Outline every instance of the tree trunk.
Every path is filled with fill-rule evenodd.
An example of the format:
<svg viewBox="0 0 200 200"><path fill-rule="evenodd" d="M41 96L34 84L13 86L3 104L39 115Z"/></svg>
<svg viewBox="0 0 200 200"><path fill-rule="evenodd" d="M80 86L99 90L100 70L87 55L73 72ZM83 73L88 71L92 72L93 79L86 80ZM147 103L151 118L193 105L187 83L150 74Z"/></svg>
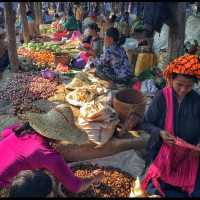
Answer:
<svg viewBox="0 0 200 200"><path fill-rule="evenodd" d="M24 2L20 2L20 8L21 20L23 28L23 34L25 43L28 43L30 39L29 36L29 29L28 22L26 14L26 3Z"/></svg>
<svg viewBox="0 0 200 200"><path fill-rule="evenodd" d="M34 2L34 6L35 20L35 24L36 34L39 35L40 35L40 32L39 27L41 20L40 11L40 7L39 3L41 2Z"/></svg>
<svg viewBox="0 0 200 200"><path fill-rule="evenodd" d="M8 50L10 62L11 67L11 71L13 72L17 72L19 69L19 65L17 53L16 44L16 39L15 22L15 17L14 12L12 7L12 3L8 2L6 2L4 3L5 7L5 25L7 33L8 39Z"/></svg>
<svg viewBox="0 0 200 200"><path fill-rule="evenodd" d="M184 54L184 47L185 31L186 13L186 3L184 2L180 2L174 3L173 1L173 9L172 11L174 16L171 17L175 17L175 24L170 25L169 36L169 61L173 60L173 59L178 57Z"/></svg>

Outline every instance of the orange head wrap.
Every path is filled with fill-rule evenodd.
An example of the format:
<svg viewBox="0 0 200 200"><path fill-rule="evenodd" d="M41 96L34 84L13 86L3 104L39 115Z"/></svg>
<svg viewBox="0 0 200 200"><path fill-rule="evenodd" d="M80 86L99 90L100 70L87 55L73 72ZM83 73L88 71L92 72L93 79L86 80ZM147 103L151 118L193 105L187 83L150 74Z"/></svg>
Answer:
<svg viewBox="0 0 200 200"><path fill-rule="evenodd" d="M200 78L200 62L197 55L186 54L182 56L175 59L170 63L167 66L163 73L164 77L168 83L170 83L172 79L172 74L175 73L179 74L195 76L196 78Z"/></svg>

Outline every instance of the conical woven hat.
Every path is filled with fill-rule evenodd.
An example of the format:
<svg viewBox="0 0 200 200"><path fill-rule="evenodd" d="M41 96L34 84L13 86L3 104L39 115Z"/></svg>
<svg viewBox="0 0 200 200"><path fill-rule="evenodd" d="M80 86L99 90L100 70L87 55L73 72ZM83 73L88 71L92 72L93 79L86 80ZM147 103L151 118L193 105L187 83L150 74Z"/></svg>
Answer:
<svg viewBox="0 0 200 200"><path fill-rule="evenodd" d="M88 137L86 133L81 130L75 125L74 120L73 114L71 108L69 107L65 104L62 104L55 107L48 112L44 114L36 113L26 113L27 120L28 120L31 126L35 130L40 134L48 138L59 140L67 141L70 143L83 144L87 142L88 141Z"/></svg>

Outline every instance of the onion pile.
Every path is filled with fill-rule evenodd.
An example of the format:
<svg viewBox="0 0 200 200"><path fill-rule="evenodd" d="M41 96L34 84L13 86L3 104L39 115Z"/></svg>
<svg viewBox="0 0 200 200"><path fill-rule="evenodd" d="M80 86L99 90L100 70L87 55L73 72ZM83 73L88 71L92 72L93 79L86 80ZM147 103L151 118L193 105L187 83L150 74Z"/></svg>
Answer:
<svg viewBox="0 0 200 200"><path fill-rule="evenodd" d="M129 174L128 173L116 168L112 167L100 167L96 165L84 164L86 165L81 164L83 165L79 165L72 167L72 171L73 170L75 175L79 177L85 177L90 176L93 171L97 169L101 169L104 170L105 175L101 182L97 185L93 184L87 191L77 194L76 193L72 193L66 190L62 184L62 190L66 197L109 197L117 197L129 197L130 191L131 193L131 187L134 180L134 178Z"/></svg>
<svg viewBox="0 0 200 200"><path fill-rule="evenodd" d="M8 82L4 88L0 90L0 100L7 100L11 101L13 108L13 113L14 115L19 114L17 113L22 114L26 111L30 111L32 108L32 102L36 100L43 99L47 99L55 94L58 84L56 81L51 81L47 79L42 78L41 75L37 75L32 73L33 72L27 72L25 73L17 73L13 75L13 77L8 80Z"/></svg>

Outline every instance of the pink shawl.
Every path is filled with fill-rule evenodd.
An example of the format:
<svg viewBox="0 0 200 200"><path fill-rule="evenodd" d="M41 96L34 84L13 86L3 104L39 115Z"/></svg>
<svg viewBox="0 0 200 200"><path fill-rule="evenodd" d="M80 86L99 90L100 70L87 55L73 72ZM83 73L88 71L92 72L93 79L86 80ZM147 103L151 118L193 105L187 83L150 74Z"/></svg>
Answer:
<svg viewBox="0 0 200 200"><path fill-rule="evenodd" d="M166 101L166 111L165 126L165 130L172 134L175 138L175 145L171 146L165 143L163 143L158 154L155 159L149 167L142 182L142 187L145 191L150 180L152 180L153 185L154 185L163 197L165 194L162 190L159 183L158 179L160 179L166 183L174 186L179 187L184 191L185 191L190 195L194 191L199 163L199 157L194 155L190 147L194 145L190 145L181 139L176 137L175 136L173 128L173 99L172 88L168 87L163 89L163 93Z"/></svg>

